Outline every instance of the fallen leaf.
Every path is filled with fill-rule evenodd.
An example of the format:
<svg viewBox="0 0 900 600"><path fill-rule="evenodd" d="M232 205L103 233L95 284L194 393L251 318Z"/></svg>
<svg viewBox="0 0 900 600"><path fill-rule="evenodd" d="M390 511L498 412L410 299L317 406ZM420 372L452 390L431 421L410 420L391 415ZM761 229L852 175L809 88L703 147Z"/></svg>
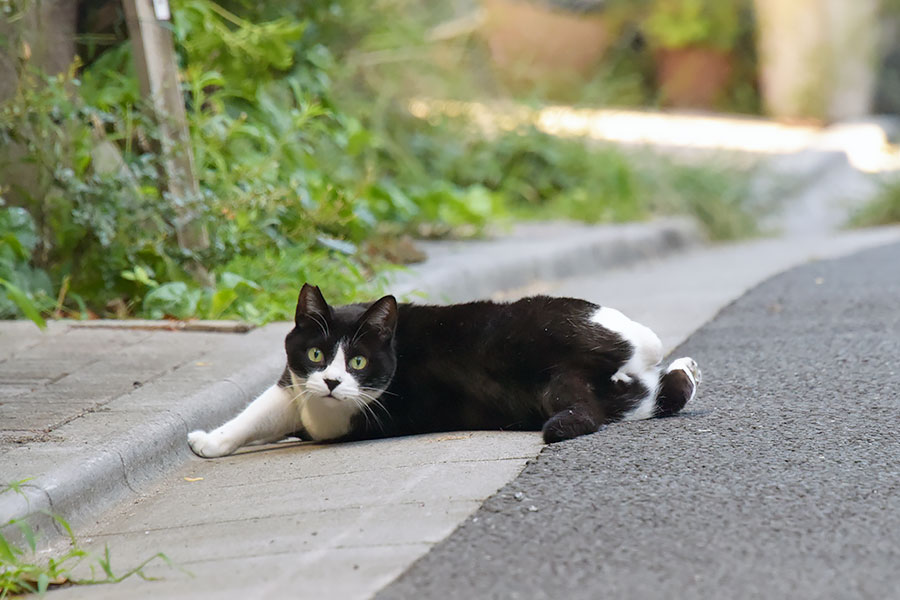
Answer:
<svg viewBox="0 0 900 600"><path fill-rule="evenodd" d="M194 482L201 481L205 478L201 477L184 477L184 480L188 482Z"/></svg>

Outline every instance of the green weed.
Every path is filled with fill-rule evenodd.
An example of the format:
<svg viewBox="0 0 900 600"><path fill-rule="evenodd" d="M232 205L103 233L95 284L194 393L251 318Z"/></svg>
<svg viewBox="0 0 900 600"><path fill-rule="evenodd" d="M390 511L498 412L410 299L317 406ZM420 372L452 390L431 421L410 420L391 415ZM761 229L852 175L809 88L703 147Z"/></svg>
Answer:
<svg viewBox="0 0 900 600"><path fill-rule="evenodd" d="M692 216L697 220L711 240L720 241L746 238L761 234L758 222L766 207L750 195L750 174L735 169L678 165L665 161L661 161L643 170L642 187L647 198L651 198L657 213Z"/></svg>
<svg viewBox="0 0 900 600"><path fill-rule="evenodd" d="M900 223L900 182L892 182L884 185L879 194L851 217L849 225L853 227L865 227Z"/></svg>
<svg viewBox="0 0 900 600"><path fill-rule="evenodd" d="M116 574L112 567L110 549L106 546L102 555L95 555L83 549L79 544L69 524L59 515L47 513L66 533L70 546L67 551L59 556L49 558L45 561L34 561L37 545L37 534L25 520L12 519L0 525L0 530L16 527L24 541L24 548L0 534L0 600L16 595L34 593L42 595L52 588L68 585L88 585L118 583L133 576L148 580L143 570L154 560L160 560L171 566L171 561L162 553L157 553L133 568L121 574ZM0 493L11 491L25 496L21 488L28 480L8 484ZM76 568L87 568L92 575L88 578L79 578L72 575Z"/></svg>

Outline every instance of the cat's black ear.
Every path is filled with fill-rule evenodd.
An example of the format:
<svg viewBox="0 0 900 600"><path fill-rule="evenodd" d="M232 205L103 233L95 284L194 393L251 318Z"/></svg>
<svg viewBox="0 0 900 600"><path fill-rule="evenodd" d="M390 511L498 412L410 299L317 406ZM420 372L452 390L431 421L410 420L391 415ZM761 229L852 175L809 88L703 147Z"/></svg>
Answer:
<svg viewBox="0 0 900 600"><path fill-rule="evenodd" d="M295 316L295 322L298 326L306 319L315 319L329 318L331 310L318 287L305 283L302 288L299 295Z"/></svg>
<svg viewBox="0 0 900 600"><path fill-rule="evenodd" d="M395 330L397 325L398 315L398 306L396 300L391 294L383 297L372 304L366 311L360 319L360 324L377 333L383 339L387 339L393 336Z"/></svg>

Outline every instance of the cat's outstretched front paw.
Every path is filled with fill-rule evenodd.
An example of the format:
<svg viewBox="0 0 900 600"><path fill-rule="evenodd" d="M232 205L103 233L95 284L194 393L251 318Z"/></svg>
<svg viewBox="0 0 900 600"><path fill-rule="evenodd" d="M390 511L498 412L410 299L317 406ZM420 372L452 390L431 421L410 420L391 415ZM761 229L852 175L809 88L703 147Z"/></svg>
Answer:
<svg viewBox="0 0 900 600"><path fill-rule="evenodd" d="M232 442L219 430L207 433L201 430L197 430L188 434L188 442L193 452L199 456L207 458L212 458L225 456L233 452L237 449L237 445Z"/></svg>

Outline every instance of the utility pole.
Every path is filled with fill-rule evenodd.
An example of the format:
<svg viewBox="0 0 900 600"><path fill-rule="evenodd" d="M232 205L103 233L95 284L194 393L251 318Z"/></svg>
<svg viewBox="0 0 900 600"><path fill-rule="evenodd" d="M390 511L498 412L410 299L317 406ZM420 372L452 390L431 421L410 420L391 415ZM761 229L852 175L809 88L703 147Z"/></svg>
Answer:
<svg viewBox="0 0 900 600"><path fill-rule="evenodd" d="M159 130L160 148L166 180L165 187L172 197L186 199L199 197L199 190L195 174L191 144L184 103L179 84L177 64L171 32L167 22L171 19L168 0L123 0L124 8L142 95L152 107ZM187 208L178 205L176 229L179 245L188 250L202 250L209 246L208 234L205 228L195 221ZM207 284L209 276L198 263L201 272L194 273Z"/></svg>

